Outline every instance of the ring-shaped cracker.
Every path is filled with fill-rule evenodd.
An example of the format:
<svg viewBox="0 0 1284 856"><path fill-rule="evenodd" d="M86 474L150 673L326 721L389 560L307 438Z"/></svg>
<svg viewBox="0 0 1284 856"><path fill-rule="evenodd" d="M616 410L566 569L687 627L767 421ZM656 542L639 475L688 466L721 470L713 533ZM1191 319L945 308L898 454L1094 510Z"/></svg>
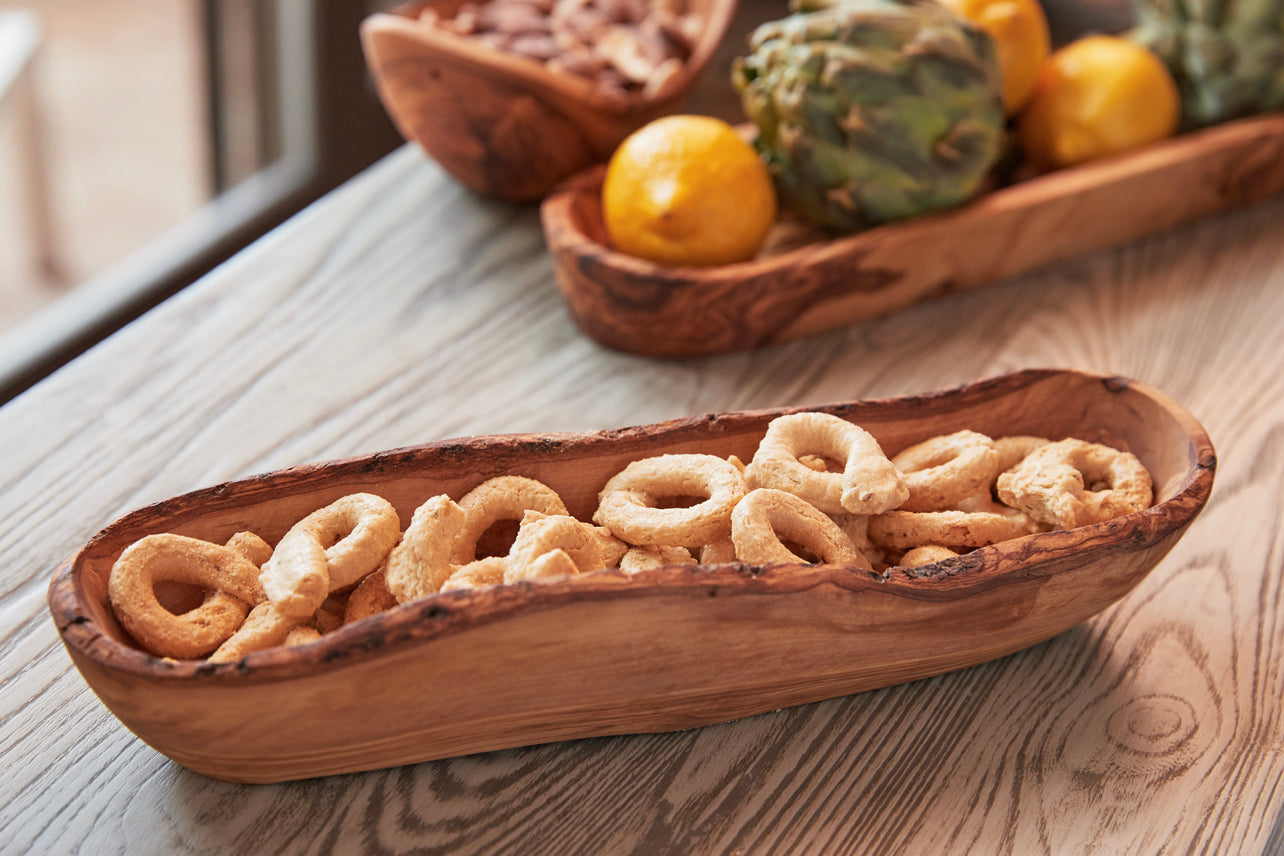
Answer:
<svg viewBox="0 0 1284 856"><path fill-rule="evenodd" d="M567 552L560 548L554 548L539 555L529 562L517 565L510 562L505 565L504 582L510 584L523 580L530 580L576 576L580 574L581 570Z"/></svg>
<svg viewBox="0 0 1284 856"><path fill-rule="evenodd" d="M499 556L492 556L473 561L456 569L441 587L442 592L463 589L479 589L503 584L505 570L507 566L507 557Z"/></svg>
<svg viewBox="0 0 1284 856"><path fill-rule="evenodd" d="M259 568L236 549L177 534L147 535L126 548L111 568L107 594L118 620L131 636L153 654L180 659L201 658L220 647L241 625L253 605L262 602L265 596L259 582ZM164 607L156 597L155 585L163 580L197 586L216 593L195 608L177 615Z"/></svg>
<svg viewBox="0 0 1284 856"><path fill-rule="evenodd" d="M342 624L348 624L388 610L398 605L398 601L387 587L386 565L368 575L351 593L346 603Z"/></svg>
<svg viewBox="0 0 1284 856"><path fill-rule="evenodd" d="M768 488L759 488L749 492L733 510L731 538L740 561L756 564L784 563L807 564L807 560L793 553L783 542L788 540L813 551L825 564L852 565L868 569L870 565L835 522L814 506L797 496L784 491Z"/></svg>
<svg viewBox="0 0 1284 856"><path fill-rule="evenodd" d="M959 553L951 548L934 544L927 544L905 551L898 563L901 567L910 568L915 568L924 566L948 559L957 557Z"/></svg>
<svg viewBox="0 0 1284 856"><path fill-rule="evenodd" d="M410 523L400 541L389 553L385 573L387 587L399 603L407 603L436 593L456 569L451 560L455 540L465 524L466 515L462 508L444 493L429 498L415 510Z"/></svg>
<svg viewBox="0 0 1284 856"><path fill-rule="evenodd" d="M698 555L698 563L702 565L710 565L730 563L737 561L734 544L729 537L725 540L710 543L701 546Z"/></svg>
<svg viewBox="0 0 1284 856"><path fill-rule="evenodd" d="M594 522L609 529L614 535L629 544L639 546L698 545L725 539L729 536L731 511L747 491L745 479L735 465L724 459L707 454L667 454L634 461L610 479L599 494L599 506L592 518ZM667 497L693 497L706 497L690 507L658 508L659 501Z"/></svg>
<svg viewBox="0 0 1284 856"><path fill-rule="evenodd" d="M999 458L997 473L1001 474L1014 467L1033 451L1051 442L1048 438L1029 435L1009 435L993 439L994 446Z"/></svg>
<svg viewBox="0 0 1284 856"><path fill-rule="evenodd" d="M878 513L899 506L908 495L904 477L885 455L875 438L862 428L837 416L816 412L803 412L779 417L771 421L744 475L749 488L772 488L794 494L824 512ZM810 455L843 463L842 473L819 472L811 466Z"/></svg>
<svg viewBox="0 0 1284 856"><path fill-rule="evenodd" d="M210 662L229 662L238 660L249 653L285 644L290 633L301 626L302 620L282 613L277 604L271 601L265 601L252 609L239 628L208 657Z"/></svg>
<svg viewBox="0 0 1284 856"><path fill-rule="evenodd" d="M255 565L260 567L270 559L273 549L268 543L254 532L246 531L236 532L227 542L225 546L238 552Z"/></svg>
<svg viewBox="0 0 1284 856"><path fill-rule="evenodd" d="M477 559L477 542L491 526L502 520L521 521L525 512L531 510L550 515L567 515L568 511L556 491L535 479L518 476L501 476L486 480L464 495L457 503L466 515L465 523L457 536L452 554L452 562L460 567Z"/></svg>
<svg viewBox="0 0 1284 856"><path fill-rule="evenodd" d="M926 512L915 512L894 510L872 517L869 522L869 536L876 544L893 551L906 551L927 544L935 544L952 548L970 548L986 546L1041 531L1039 524L1023 513L1005 513L986 511L967 511L953 510Z"/></svg>
<svg viewBox="0 0 1284 856"><path fill-rule="evenodd" d="M266 594L283 615L305 620L318 608L330 592L353 585L381 565L400 536L400 522L394 507L382 497L366 493L356 493L341 498L301 519L282 537L269 561L264 565L261 579Z"/></svg>
<svg viewBox="0 0 1284 856"><path fill-rule="evenodd" d="M696 560L687 548L679 546L641 546L630 548L619 561L619 568L627 574L634 574L644 570L675 564L697 564Z"/></svg>
<svg viewBox="0 0 1284 856"><path fill-rule="evenodd" d="M309 625L300 625L290 629L282 643L284 646L292 647L310 643L319 640L323 634L316 628Z"/></svg>
<svg viewBox="0 0 1284 856"><path fill-rule="evenodd" d="M967 429L945 435L934 437L908 447L891 458L892 462L904 473L909 495L898 509L906 511L930 511L948 509L960 500L986 490L992 485L998 472L999 456L990 437Z"/></svg>
<svg viewBox="0 0 1284 856"><path fill-rule="evenodd" d="M536 511L527 511L523 517L516 538L508 554L504 582L533 578L530 567L543 555L559 549L571 560L577 573L586 573L613 565L625 550L606 528L583 522L569 515L546 515ZM549 570L536 576L552 575L553 571ZM556 575L563 575L566 571L558 571Z"/></svg>
<svg viewBox="0 0 1284 856"><path fill-rule="evenodd" d="M872 566L876 563L884 562L886 558L882 549L871 541L868 534L869 515L854 514L846 512L828 514L838 527L851 541L854 548L863 555Z"/></svg>
<svg viewBox="0 0 1284 856"><path fill-rule="evenodd" d="M1103 521L1149 507L1153 498L1153 485L1148 471L1134 455L1108 446L1070 438L1045 445L1028 454L1020 463L997 479L997 492L1003 502L1047 524L1066 529Z"/></svg>

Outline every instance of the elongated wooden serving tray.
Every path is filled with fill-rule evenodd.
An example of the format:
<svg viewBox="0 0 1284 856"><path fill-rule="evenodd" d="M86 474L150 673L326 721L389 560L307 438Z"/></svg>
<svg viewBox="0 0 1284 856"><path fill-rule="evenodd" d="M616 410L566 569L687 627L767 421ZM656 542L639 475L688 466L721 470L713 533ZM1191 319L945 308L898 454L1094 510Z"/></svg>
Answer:
<svg viewBox="0 0 1284 856"><path fill-rule="evenodd" d="M231 664L164 660L137 650L117 623L105 598L109 570L123 548L145 534L168 531L220 541L247 527L274 541L297 519L344 494L368 490L390 499L406 522L422 500L444 492L456 498L486 478L513 472L539 479L560 492L573 515L590 517L604 481L632 460L672 451L751 457L769 421L787 410L711 414L641 427L583 434L490 436L448 441L279 471L196 491L131 513L102 530L57 570L49 591L49 606L66 648L92 689L122 722L157 750L197 772L232 781L270 782L392 766L494 749L589 736L685 729L903 682L981 663L1045 640L1083 621L1129 592L1167 553L1209 498L1215 467L1214 447L1198 421L1166 396L1129 380L1068 371L1028 370L936 394L819 406L867 428L890 453L921 439L967 427L996 436L1020 433L1108 442L1136 453L1155 478L1156 502L1151 508L1104 523L1016 539L913 572L895 567L882 575L848 567L817 565L670 566L628 577L612 569L566 579L439 594L341 628L308 645L259 651Z"/></svg>
<svg viewBox="0 0 1284 856"><path fill-rule="evenodd" d="M592 338L613 349L654 357L689 357L753 349L884 315L953 292L968 291L1041 266L1284 193L1284 113L1234 122L1178 137L1129 154L1033 178L994 191L959 209L831 240L779 241L753 261L710 268L667 268L612 250L602 220L600 194L605 167L592 168L570 179L544 200L541 214L560 289L578 326Z"/></svg>

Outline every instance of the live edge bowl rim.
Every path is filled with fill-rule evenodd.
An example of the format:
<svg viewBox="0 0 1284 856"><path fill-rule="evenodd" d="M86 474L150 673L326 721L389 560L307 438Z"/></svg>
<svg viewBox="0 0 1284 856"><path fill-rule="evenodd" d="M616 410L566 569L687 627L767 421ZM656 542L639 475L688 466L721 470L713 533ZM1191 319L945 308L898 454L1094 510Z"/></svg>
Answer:
<svg viewBox="0 0 1284 856"><path fill-rule="evenodd" d="M721 596L800 594L830 585L854 592L874 587L917 599L952 599L980 586L999 586L1038 575L1051 558L1024 564L1012 559L1033 545L1063 550L1076 547L1087 555L1109 543L1119 543L1114 533L1130 526L1140 536L1123 542L1128 553L1156 549L1188 526L1208 502L1216 469L1216 455L1206 430L1185 408L1145 384L1112 375L1060 369L1025 369L927 394L862 400L815 407L802 406L708 414L655 424L686 430L718 417L751 419L799 410L887 406L912 400L937 400L979 393L1006 395L1066 374L1137 393L1156 402L1180 424L1189 442L1190 463L1173 497L1142 511L1073 530L1042 533L980 549L938 566L931 575L913 576L901 567L882 575L856 568L827 565L758 566L741 563L710 566L668 566L626 578L620 571L604 570L570 581L526 583L483 590L445 592L341 628L308 645L255 652L236 662L176 661L153 656L117 640L96 622L80 599L76 578L78 561L91 546L119 526L181 499L203 496L235 496L238 490L266 478L303 478L364 466L374 459L413 454L461 441L446 440L372 454L287 468L193 491L128 513L109 524L58 566L48 589L48 605L60 637L83 672L82 658L100 670L154 681L230 685L288 680L412 646L429 644L434 638L501 620L516 611L551 607L573 600L640 598L679 591L714 591ZM603 442L633 428L555 435L496 435L492 438L537 436ZM1143 578L1168 550L1169 544L1137 577Z"/></svg>

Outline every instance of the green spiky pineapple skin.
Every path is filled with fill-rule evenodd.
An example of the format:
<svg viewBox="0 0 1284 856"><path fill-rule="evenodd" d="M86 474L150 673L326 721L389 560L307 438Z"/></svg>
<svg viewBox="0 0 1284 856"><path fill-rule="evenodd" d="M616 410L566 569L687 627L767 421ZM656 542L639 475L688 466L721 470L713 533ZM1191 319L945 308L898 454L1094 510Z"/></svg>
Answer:
<svg viewBox="0 0 1284 856"><path fill-rule="evenodd" d="M815 0L788 17L759 27L750 40L751 53L734 64L733 82L740 94L745 114L760 128L756 143L772 169L785 202L815 224L838 231L853 231L960 204L975 194L1002 152L1004 120L1000 75L991 39L930 0Z"/></svg>
<svg viewBox="0 0 1284 856"><path fill-rule="evenodd" d="M1284 109L1284 0L1136 0L1137 26L1131 37L1155 51L1170 69L1181 93L1184 123L1189 127L1206 126L1241 117Z"/></svg>

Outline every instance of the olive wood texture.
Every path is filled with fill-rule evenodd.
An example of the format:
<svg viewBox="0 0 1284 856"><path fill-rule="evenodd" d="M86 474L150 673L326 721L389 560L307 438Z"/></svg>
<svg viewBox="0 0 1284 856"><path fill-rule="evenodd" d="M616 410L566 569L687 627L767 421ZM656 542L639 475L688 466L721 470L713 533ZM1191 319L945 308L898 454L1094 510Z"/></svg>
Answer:
<svg viewBox="0 0 1284 856"><path fill-rule="evenodd" d="M1152 145L1140 151L1028 179L997 189L954 211L930 215L848 236L825 239L787 223L778 227L759 257L748 262L707 268L662 266L613 250L603 223L600 198L604 167L594 167L572 178L544 199L541 212L546 239L554 258L558 284L579 327L597 342L622 351L654 357L683 358L758 348L890 313L954 292L968 291L1061 260L1264 199L1284 191L1284 113L1234 122Z"/></svg>
<svg viewBox="0 0 1284 856"><path fill-rule="evenodd" d="M366 491L386 497L400 511L403 528L421 501L444 492L457 499L485 478L508 473L538 478L559 492L573 515L588 519L605 480L633 460L663 453L697 452L750 459L769 421L786 410L720 413L607 432L467 438L275 472L181 496L127 515L98 534L59 570L49 589L50 608L71 657L102 701L140 738L192 770L236 782L269 782L376 768L568 738L685 729L917 679L997 658L1062 633L1126 595L1168 551L1207 502L1216 460L1210 439L1192 416L1160 393L1123 379L1069 371L1027 370L935 394L817 407L866 427L890 453L932 436L968 427L995 436L1013 433L1103 441L1135 452L1155 478L1156 501L1152 508L1099 524L1013 540L911 572L896 567L883 575L850 567L819 565L670 566L629 576L611 569L572 578L437 594L333 631L314 644L252 653L232 664L165 660L137 650L115 620L105 594L110 567L125 547L147 533L174 532L221 543L236 531L251 529L273 542L300 517L347 493Z"/></svg>
<svg viewBox="0 0 1284 856"><path fill-rule="evenodd" d="M513 202L536 201L564 179L593 164L604 162L629 133L651 120L679 109L727 30L736 9L736 0L691 0L690 11L702 18L701 34L682 71L653 94L616 98L602 93L588 79L548 70L541 62L492 49L416 19L429 7L450 18L465 0L429 0L370 15L360 27L363 48L380 98L397 128L469 188L485 196Z"/></svg>

